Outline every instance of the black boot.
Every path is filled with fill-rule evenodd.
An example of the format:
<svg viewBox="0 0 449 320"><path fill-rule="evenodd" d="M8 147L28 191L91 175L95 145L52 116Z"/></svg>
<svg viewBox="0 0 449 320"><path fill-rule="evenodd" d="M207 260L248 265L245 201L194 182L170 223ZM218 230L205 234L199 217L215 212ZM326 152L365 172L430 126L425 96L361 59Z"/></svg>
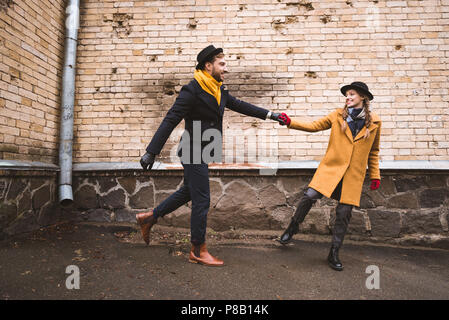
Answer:
<svg viewBox="0 0 449 320"><path fill-rule="evenodd" d="M343 269L343 266L339 259L338 254L339 248L335 246L332 246L329 253L328 258L328 262L330 267L335 270L340 271L344 270Z"/></svg>
<svg viewBox="0 0 449 320"><path fill-rule="evenodd" d="M343 270L343 266L339 259L338 254L339 248L342 246L344 237L350 220L353 206L341 203L339 203L336 209L336 221L334 226L333 231L332 243L328 258L328 262L331 268L335 270L339 271Z"/></svg>
<svg viewBox="0 0 449 320"><path fill-rule="evenodd" d="M299 229L299 223L293 218L292 217L290 224L281 236L279 241L280 241L281 244L285 245L291 242L293 235L297 233Z"/></svg>
<svg viewBox="0 0 449 320"><path fill-rule="evenodd" d="M290 224L281 236L279 242L284 245L289 243L292 239L293 235L297 233L299 229L299 224L303 222L307 214L310 210L313 205L316 201L318 199L322 197L322 195L312 188L308 188L304 193L304 196L301 198L296 211L294 215L291 220Z"/></svg>

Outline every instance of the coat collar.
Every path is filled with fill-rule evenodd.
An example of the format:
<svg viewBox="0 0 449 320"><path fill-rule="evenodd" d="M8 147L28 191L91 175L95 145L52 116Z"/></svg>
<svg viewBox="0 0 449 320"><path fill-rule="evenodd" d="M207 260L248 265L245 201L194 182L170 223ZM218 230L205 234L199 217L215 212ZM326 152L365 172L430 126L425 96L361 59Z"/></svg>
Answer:
<svg viewBox="0 0 449 320"><path fill-rule="evenodd" d="M221 96L220 107L215 97L203 90L200 85L196 80L193 80L194 85L195 84L197 95L203 102L215 112L222 115L226 101L226 94L223 94L228 91L224 89L224 85L222 85L220 89L221 91Z"/></svg>
<svg viewBox="0 0 449 320"><path fill-rule="evenodd" d="M351 142L354 142L362 138L365 134L367 129L365 125L361 131L357 134L355 138L353 138L349 126L346 126L345 134ZM378 127L378 123L381 121L379 116L375 113L371 111L370 113L372 119L371 124L368 129L371 131ZM342 115L343 110L344 109L340 108L337 110L339 115L337 118L338 118L338 122L339 122L341 126L343 122L344 121Z"/></svg>
<svg viewBox="0 0 449 320"><path fill-rule="evenodd" d="M223 115L224 111L224 109L227 99L227 93L228 91L226 90L224 85L222 85L221 88L221 99L220 103L219 110L220 115Z"/></svg>

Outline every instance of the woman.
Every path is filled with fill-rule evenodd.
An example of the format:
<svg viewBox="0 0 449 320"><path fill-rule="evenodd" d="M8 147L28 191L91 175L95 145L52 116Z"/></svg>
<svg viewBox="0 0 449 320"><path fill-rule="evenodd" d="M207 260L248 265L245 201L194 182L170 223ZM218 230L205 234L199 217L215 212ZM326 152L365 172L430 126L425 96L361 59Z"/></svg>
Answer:
<svg viewBox="0 0 449 320"><path fill-rule="evenodd" d="M315 202L324 196L340 201L336 208L336 221L333 230L332 244L328 257L329 266L338 271L344 270L338 256L338 252L342 244L351 216L352 206L359 206L363 183L365 178L367 166L369 171L369 176L371 180L371 191L380 187L379 157L379 145L381 126L380 118L373 112L369 108L373 96L369 91L368 86L362 82L354 82L349 85L345 85L341 89L342 94L347 97L344 108L340 108L322 118L312 122L305 122L298 119L291 119L285 114L280 115L288 128L312 132L331 129L329 144L325 155L299 203L298 207L287 228L280 238L282 245L290 242L294 234L298 232L298 228Z"/></svg>

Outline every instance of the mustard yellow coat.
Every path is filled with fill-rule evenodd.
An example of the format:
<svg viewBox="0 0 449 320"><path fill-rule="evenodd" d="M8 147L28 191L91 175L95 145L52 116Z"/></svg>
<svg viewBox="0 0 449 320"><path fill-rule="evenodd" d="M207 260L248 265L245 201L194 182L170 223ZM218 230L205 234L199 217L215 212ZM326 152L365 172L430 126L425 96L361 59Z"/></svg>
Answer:
<svg viewBox="0 0 449 320"><path fill-rule="evenodd" d="M330 137L326 153L319 165L309 185L312 188L329 198L340 181L343 178L340 202L346 204L359 206L363 185L368 165L369 175L370 179L380 179L379 160L379 145L381 129L381 122L379 116L371 112L372 121L369 127L370 135L367 139L364 138L367 128L364 126L354 139L348 125L346 126L346 130L342 132L341 127L343 120L342 113L343 109L340 108L322 118L311 122L302 121L298 119L292 119L288 127L292 129L314 132L331 129Z"/></svg>

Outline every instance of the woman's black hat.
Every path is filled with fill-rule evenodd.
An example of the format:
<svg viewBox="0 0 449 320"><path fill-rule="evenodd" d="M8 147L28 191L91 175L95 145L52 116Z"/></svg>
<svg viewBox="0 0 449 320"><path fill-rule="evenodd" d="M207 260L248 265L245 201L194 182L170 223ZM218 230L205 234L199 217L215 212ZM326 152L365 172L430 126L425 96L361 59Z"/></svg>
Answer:
<svg viewBox="0 0 449 320"><path fill-rule="evenodd" d="M204 66L205 62L207 62L207 60L216 55L223 52L223 49L221 48L216 48L212 45L210 45L205 48L198 54L197 59L198 65L197 63L196 69L202 69Z"/></svg>
<svg viewBox="0 0 449 320"><path fill-rule="evenodd" d="M353 89L360 93L364 94L368 96L369 100L373 100L373 96L369 91L368 87L365 83L361 82L354 82L349 85L346 85L341 88L341 91L343 95L346 95L346 91L350 89Z"/></svg>

